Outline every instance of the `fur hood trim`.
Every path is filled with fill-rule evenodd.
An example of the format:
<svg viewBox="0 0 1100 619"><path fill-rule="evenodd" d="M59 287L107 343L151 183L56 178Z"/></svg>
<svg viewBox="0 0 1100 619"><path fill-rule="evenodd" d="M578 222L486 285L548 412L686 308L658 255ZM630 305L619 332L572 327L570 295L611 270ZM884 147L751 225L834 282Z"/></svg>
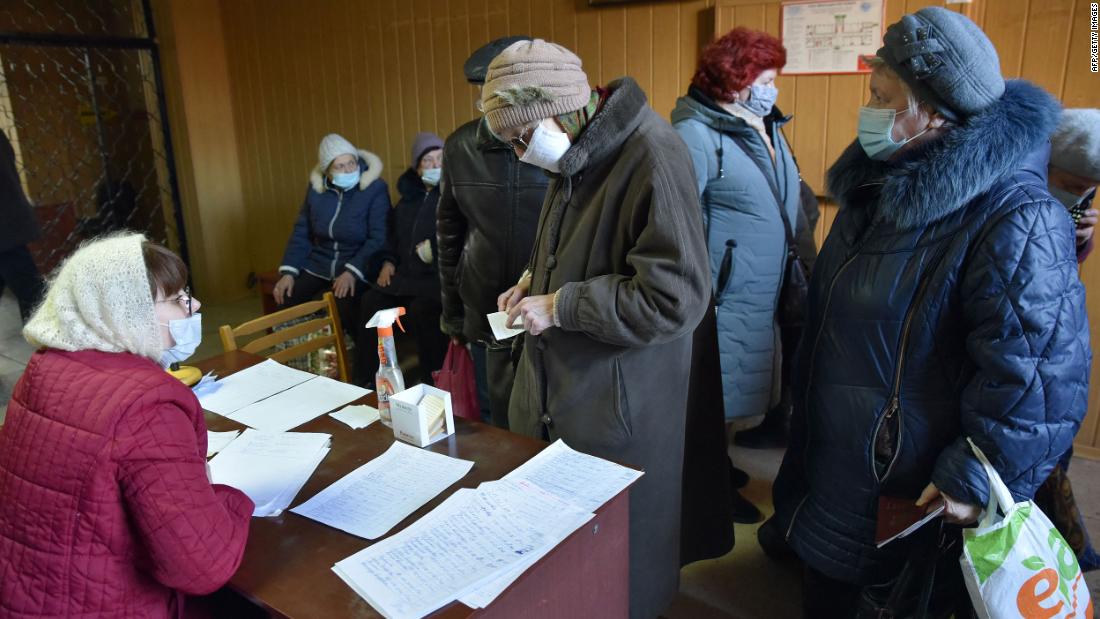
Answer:
<svg viewBox="0 0 1100 619"><path fill-rule="evenodd" d="M830 195L844 207L866 207L856 197L861 186L882 184L877 216L901 229L914 229L940 220L959 210L990 189L1000 180L1020 170L1032 154L1049 146L1049 139L1059 121L1062 107L1055 98L1039 87L1022 80L1007 81L1005 92L996 103L946 132L939 140L925 145L900 161L882 162L870 160L856 139L828 171L827 184Z"/></svg>
<svg viewBox="0 0 1100 619"><path fill-rule="evenodd" d="M358 149L359 161L361 170L358 189L363 190L380 177L383 167L381 159L373 153L362 149ZM325 171L319 164L314 167L309 176L309 182L314 191L318 193L323 193L325 189Z"/></svg>

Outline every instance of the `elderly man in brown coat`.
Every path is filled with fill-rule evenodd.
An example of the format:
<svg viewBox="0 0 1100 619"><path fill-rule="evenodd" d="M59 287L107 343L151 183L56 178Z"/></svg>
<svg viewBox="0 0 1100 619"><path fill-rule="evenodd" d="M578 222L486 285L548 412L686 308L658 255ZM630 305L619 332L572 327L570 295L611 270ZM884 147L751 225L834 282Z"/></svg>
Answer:
<svg viewBox="0 0 1100 619"><path fill-rule="evenodd" d="M520 160L547 169L552 179L542 211L532 261L518 284L501 295L499 306L527 328L508 414L512 431L564 441L576 450L640 467L646 473L630 494L630 594L632 618L653 618L669 604L678 589L681 473L693 329L707 310L710 293L709 271L691 160L679 136L647 104L645 94L631 78L621 78L604 89L592 89L576 55L555 44L537 40L514 43L491 63L481 96L489 129L514 147Z"/></svg>

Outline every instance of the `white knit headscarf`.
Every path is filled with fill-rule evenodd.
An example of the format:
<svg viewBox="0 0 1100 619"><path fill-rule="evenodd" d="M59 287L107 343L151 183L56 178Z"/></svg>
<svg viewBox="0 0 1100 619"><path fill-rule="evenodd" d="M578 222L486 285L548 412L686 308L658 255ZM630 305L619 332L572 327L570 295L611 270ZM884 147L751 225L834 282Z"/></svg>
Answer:
<svg viewBox="0 0 1100 619"><path fill-rule="evenodd" d="M125 233L103 237L86 242L63 263L50 283L45 298L23 330L24 338L34 346L73 351L92 349L107 352L129 352L158 361L163 352L142 247L145 238L142 234Z"/></svg>

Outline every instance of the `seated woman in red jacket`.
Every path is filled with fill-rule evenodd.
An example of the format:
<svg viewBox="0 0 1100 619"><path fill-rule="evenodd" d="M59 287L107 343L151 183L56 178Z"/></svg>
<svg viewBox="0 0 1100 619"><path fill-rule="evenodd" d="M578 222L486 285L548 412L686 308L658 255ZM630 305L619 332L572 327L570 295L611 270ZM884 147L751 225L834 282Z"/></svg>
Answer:
<svg viewBox="0 0 1100 619"><path fill-rule="evenodd" d="M244 550L253 503L239 490L210 483L205 462L207 436L202 410L191 390L165 372L163 366L191 355L201 336L199 302L188 295L186 267L176 255L136 234L111 236L85 244L64 262L23 333L28 341L39 347L14 389L0 437L0 617L87 616L163 617L181 615L185 595L205 595L221 587L237 569Z"/></svg>

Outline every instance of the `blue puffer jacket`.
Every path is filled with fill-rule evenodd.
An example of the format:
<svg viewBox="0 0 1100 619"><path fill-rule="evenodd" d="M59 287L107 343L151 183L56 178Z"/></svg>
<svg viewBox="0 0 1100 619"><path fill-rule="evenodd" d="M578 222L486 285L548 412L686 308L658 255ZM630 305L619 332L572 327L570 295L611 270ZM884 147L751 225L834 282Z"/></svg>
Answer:
<svg viewBox="0 0 1100 619"><path fill-rule="evenodd" d="M1017 498L1031 497L1070 444L1086 411L1090 354L1084 290L1077 275L1073 224L1066 211L1047 191L1048 139L1058 121L1060 106L1048 93L1023 81L1010 81L1000 101L900 160L887 164L871 161L854 142L829 171L827 186L842 207L818 258L812 278L807 329L796 370L796 403L791 442L774 488L778 522L786 528L790 545L809 566L843 581L866 585L895 575L907 548L901 541L877 551L873 545L878 495L916 498L930 481L953 499L984 506L988 495L987 479L965 440L968 436L983 450ZM894 456L875 468L875 435L886 424L895 429Z"/></svg>
<svg viewBox="0 0 1100 619"><path fill-rule="evenodd" d="M792 227L798 221L801 195L799 173L781 128L791 117L783 117L776 108L764 121L776 152L774 163L760 133L743 120L717 107L707 96L693 87L687 97L681 97L672 113L672 122L691 154L700 196L716 305L725 420L766 414L773 389L773 373L779 369L775 361L776 332L775 312L787 256L786 235L779 204L783 204Z"/></svg>
<svg viewBox="0 0 1100 619"><path fill-rule="evenodd" d="M359 150L360 180L358 185L344 192L331 184L319 166L312 171L306 195L286 248L279 271L296 276L305 271L326 279L333 279L347 270L365 283L370 276L368 265L371 256L383 247L386 239L386 223L391 204L386 183L379 178L382 171L382 162L375 154Z"/></svg>

